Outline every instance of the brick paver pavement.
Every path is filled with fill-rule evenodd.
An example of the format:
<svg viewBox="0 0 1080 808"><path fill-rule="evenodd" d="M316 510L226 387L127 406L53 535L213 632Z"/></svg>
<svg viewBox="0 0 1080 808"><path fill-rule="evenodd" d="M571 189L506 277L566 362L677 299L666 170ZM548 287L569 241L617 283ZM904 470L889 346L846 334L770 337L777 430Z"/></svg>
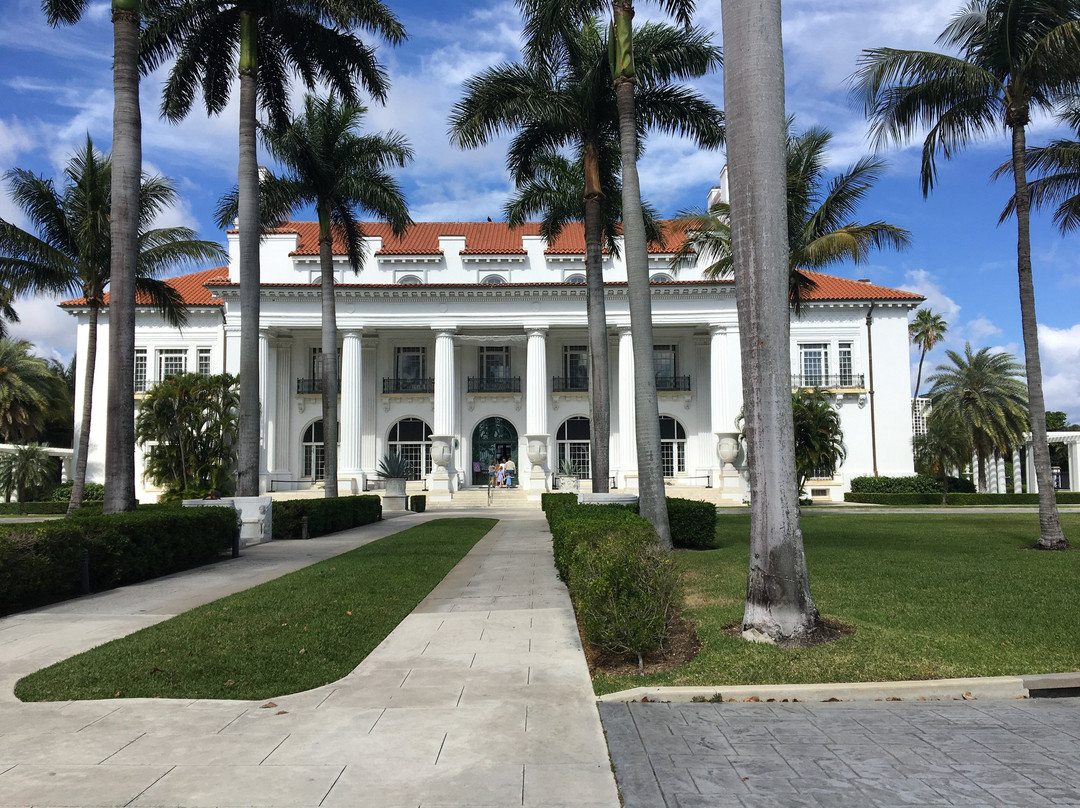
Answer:
<svg viewBox="0 0 1080 808"><path fill-rule="evenodd" d="M721 704L601 703L600 709L625 808L798 808L914 806L1080 806L1080 698L1011 701L816 703L727 703Z"/></svg>

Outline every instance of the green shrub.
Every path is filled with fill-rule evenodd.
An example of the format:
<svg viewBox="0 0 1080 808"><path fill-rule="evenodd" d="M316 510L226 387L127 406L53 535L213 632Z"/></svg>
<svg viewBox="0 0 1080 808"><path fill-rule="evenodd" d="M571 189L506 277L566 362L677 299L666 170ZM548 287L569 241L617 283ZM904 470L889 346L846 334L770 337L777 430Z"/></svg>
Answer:
<svg viewBox="0 0 1080 808"><path fill-rule="evenodd" d="M667 506L670 528L674 547L688 549L711 549L715 547L716 529L716 507L711 503L668 497Z"/></svg>
<svg viewBox="0 0 1080 808"><path fill-rule="evenodd" d="M42 501L0 503L0 515L20 515L24 514L39 515L46 515L65 514L68 506L66 499L62 502L54 501Z"/></svg>
<svg viewBox="0 0 1080 808"><path fill-rule="evenodd" d="M410 496L408 503L408 509L417 513L423 513L426 509L426 495L422 494Z"/></svg>
<svg viewBox="0 0 1080 808"><path fill-rule="evenodd" d="M84 486L83 502L104 501L104 485L93 482L86 482ZM66 503L70 501L73 486L73 482L67 482L59 485L53 492L51 498L54 501Z"/></svg>
<svg viewBox="0 0 1080 808"><path fill-rule="evenodd" d="M308 538L344 530L378 521L382 514L381 498L376 495L359 495L322 499L279 500L273 503L272 520L272 536L274 540L301 539L303 518L308 517Z"/></svg>
<svg viewBox="0 0 1080 808"><path fill-rule="evenodd" d="M644 654L661 649L670 632L681 592L678 572L670 556L656 545L655 534L647 522L638 516L636 528L628 531L624 526L599 529L586 541L580 542L573 551L570 565L569 586L586 643L619 653L638 654L639 668Z"/></svg>
<svg viewBox="0 0 1080 808"><path fill-rule="evenodd" d="M929 494L892 494L847 492L844 497L846 502L897 506L918 505L941 505L941 493ZM1034 506L1038 504L1038 494L1001 494L949 493L946 498L946 504L953 506L1000 505L1025 505ZM1070 492L1058 491L1057 496L1057 504L1080 504L1080 492Z"/></svg>
<svg viewBox="0 0 1080 808"><path fill-rule="evenodd" d="M657 537L651 525L625 506L612 504L598 505L561 504L548 511L548 521L552 535L554 562L561 580L568 581L570 561L573 553L578 544L603 530L624 530L631 533L644 523L651 532L651 539L655 544Z"/></svg>
<svg viewBox="0 0 1080 808"><path fill-rule="evenodd" d="M577 495L573 493L545 493L541 495L541 507L543 512L548 513L554 508L562 507L566 505L577 505Z"/></svg>
<svg viewBox="0 0 1080 808"><path fill-rule="evenodd" d="M88 551L91 590L98 591L145 580L200 565L214 559L220 551L230 548L237 528L236 513L231 509L206 508L202 509L159 509L107 515L87 514L76 520L64 520L25 525L0 530L0 614L62 600L79 594L83 550Z"/></svg>
<svg viewBox="0 0 1080 808"><path fill-rule="evenodd" d="M871 476L857 477L851 479L851 489L852 493L869 494L929 494L942 492L942 483L939 478L923 474L893 477L883 476L875 477ZM975 489L972 481L961 478L949 477L949 491L974 493Z"/></svg>

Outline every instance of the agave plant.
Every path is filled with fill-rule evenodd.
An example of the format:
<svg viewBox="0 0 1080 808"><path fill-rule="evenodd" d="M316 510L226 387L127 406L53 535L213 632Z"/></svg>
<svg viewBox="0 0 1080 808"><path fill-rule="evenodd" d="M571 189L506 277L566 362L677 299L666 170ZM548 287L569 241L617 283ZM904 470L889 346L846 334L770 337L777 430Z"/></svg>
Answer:
<svg viewBox="0 0 1080 808"><path fill-rule="evenodd" d="M378 467L378 472L380 476L386 479L408 479L412 477L412 463L401 455L395 452L388 452L380 461Z"/></svg>

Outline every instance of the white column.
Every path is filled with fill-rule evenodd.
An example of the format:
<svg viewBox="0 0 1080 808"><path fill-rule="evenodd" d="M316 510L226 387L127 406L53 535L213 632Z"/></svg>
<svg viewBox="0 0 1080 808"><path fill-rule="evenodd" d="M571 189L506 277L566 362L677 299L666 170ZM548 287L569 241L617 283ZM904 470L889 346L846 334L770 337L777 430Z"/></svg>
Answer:
<svg viewBox="0 0 1080 808"><path fill-rule="evenodd" d="M270 340L269 330L260 328L258 338L259 388L260 412L260 431L261 439L259 459L259 492L263 493L267 492L269 479L268 470L268 454L272 449L269 440L268 432L269 410L271 404L272 382L268 368L269 364Z"/></svg>
<svg viewBox="0 0 1080 808"><path fill-rule="evenodd" d="M449 327L435 328L434 425L434 433L432 437L432 458L434 465L430 487L432 501L448 501L456 488L456 471L453 460L455 433L457 392L456 387L454 336L457 328Z"/></svg>
<svg viewBox="0 0 1080 808"><path fill-rule="evenodd" d="M1005 460L1003 453L995 451L996 463L996 481L997 493L1007 493L1007 482Z"/></svg>
<svg viewBox="0 0 1080 808"><path fill-rule="evenodd" d="M981 493L987 493L981 490L981 481L979 471L978 454L973 452L972 459L972 480L975 486L976 492Z"/></svg>
<svg viewBox="0 0 1080 808"><path fill-rule="evenodd" d="M289 469L290 448L292 444L291 425L292 403L294 399L296 381L292 374L292 338L279 338L276 353L276 367L277 386L275 426L274 456L271 471L277 473L288 473Z"/></svg>
<svg viewBox="0 0 1080 808"><path fill-rule="evenodd" d="M1022 472L1020 452L1019 447L1014 447L1012 453L1013 474L1012 475L1014 493L1018 494L1022 492Z"/></svg>
<svg viewBox="0 0 1080 808"><path fill-rule="evenodd" d="M543 491L547 488L550 435L548 423L548 395L546 327L527 328L527 379L526 402L526 438L528 442L528 455L531 467L527 485L530 491Z"/></svg>
<svg viewBox="0 0 1080 808"><path fill-rule="evenodd" d="M357 493L363 490L361 459L361 441L363 418L363 387L362 380L363 366L361 345L362 329L350 329L343 333L341 389L339 460L339 493Z"/></svg>
<svg viewBox="0 0 1080 808"><path fill-rule="evenodd" d="M1034 462L1034 453L1032 449L1032 443L1029 437L1026 446L1027 493L1038 493L1038 485Z"/></svg>
<svg viewBox="0 0 1080 808"><path fill-rule="evenodd" d="M1080 491L1080 442L1072 442L1068 444L1068 451L1070 491Z"/></svg>
<svg viewBox="0 0 1080 808"><path fill-rule="evenodd" d="M728 384L727 351L728 333L725 325L710 325L710 411L711 431L715 433L725 433L734 431L733 419L728 417L729 408L726 400L725 391Z"/></svg>
<svg viewBox="0 0 1080 808"><path fill-rule="evenodd" d="M634 485L637 486L636 426L634 369L632 336L630 326L621 326L618 330L619 335L618 364L619 458L618 481L620 489L626 486L625 475L630 472L635 476Z"/></svg>

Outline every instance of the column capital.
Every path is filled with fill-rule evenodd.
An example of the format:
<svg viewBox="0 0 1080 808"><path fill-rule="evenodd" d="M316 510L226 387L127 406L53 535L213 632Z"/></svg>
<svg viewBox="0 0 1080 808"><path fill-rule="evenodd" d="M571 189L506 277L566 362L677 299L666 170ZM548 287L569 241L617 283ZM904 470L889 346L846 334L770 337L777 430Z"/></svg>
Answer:
<svg viewBox="0 0 1080 808"><path fill-rule="evenodd" d="M531 338L535 337L540 338L546 338L550 326L543 325L545 326L530 326L525 329L527 336Z"/></svg>
<svg viewBox="0 0 1080 808"><path fill-rule="evenodd" d="M631 334L631 324L620 324L615 326L615 329L620 338Z"/></svg>
<svg viewBox="0 0 1080 808"><path fill-rule="evenodd" d="M710 334L714 336L727 333L728 328L728 324L710 323L708 326Z"/></svg>
<svg viewBox="0 0 1080 808"><path fill-rule="evenodd" d="M436 337L451 337L458 333L458 328L455 324L450 326L432 326L432 330L436 333Z"/></svg>
<svg viewBox="0 0 1080 808"><path fill-rule="evenodd" d="M354 338L362 338L364 329L362 327L351 327L341 331L343 339Z"/></svg>

